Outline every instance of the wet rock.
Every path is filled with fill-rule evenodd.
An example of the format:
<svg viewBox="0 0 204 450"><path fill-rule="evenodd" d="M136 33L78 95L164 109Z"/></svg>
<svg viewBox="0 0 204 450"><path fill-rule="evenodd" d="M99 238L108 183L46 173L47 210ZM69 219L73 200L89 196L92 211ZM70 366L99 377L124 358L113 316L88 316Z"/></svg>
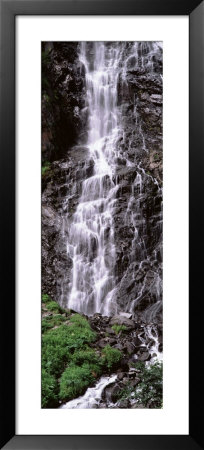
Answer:
<svg viewBox="0 0 204 450"><path fill-rule="evenodd" d="M122 399L124 400L120 400L117 405L118 408L124 409L129 408L130 404L129 400L127 399Z"/></svg>
<svg viewBox="0 0 204 450"><path fill-rule="evenodd" d="M150 356L149 352L146 352L142 353L142 355L138 357L138 361L145 362L145 361L149 361L151 358L151 354Z"/></svg>
<svg viewBox="0 0 204 450"><path fill-rule="evenodd" d="M132 318L132 314L130 313L120 312L119 315L128 319L131 319Z"/></svg>
<svg viewBox="0 0 204 450"><path fill-rule="evenodd" d="M132 403L131 409L144 409L148 407L145 406L141 403Z"/></svg>
<svg viewBox="0 0 204 450"><path fill-rule="evenodd" d="M101 348L103 348L109 343L109 339L107 338L103 338L105 339L101 339L101 340L97 342L97 346Z"/></svg>
<svg viewBox="0 0 204 450"><path fill-rule="evenodd" d="M126 342L124 348L125 351L130 355L132 355L135 351L135 346L130 342Z"/></svg>
<svg viewBox="0 0 204 450"><path fill-rule="evenodd" d="M133 321L132 320L120 315L116 315L111 318L110 323L111 326L116 325L121 325L126 326L128 330L136 329L135 328L135 322Z"/></svg>
<svg viewBox="0 0 204 450"><path fill-rule="evenodd" d="M104 400L107 402L111 402L116 403L118 399L119 395L120 392L123 387L124 386L120 383L113 383L109 385L104 389L104 390L102 394L102 400Z"/></svg>

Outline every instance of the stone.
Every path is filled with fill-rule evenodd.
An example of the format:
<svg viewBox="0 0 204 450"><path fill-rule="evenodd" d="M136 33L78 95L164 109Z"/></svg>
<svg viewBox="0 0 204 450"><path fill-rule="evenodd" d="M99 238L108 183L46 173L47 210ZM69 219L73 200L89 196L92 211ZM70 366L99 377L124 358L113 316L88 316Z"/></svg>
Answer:
<svg viewBox="0 0 204 450"><path fill-rule="evenodd" d="M105 338L103 339L101 339L101 340L97 342L97 346L101 348L103 348L109 343L109 339Z"/></svg>
<svg viewBox="0 0 204 450"><path fill-rule="evenodd" d="M122 325L126 326L128 330L132 330L135 329L135 322L130 319L127 318L120 315L116 315L114 316L113 316L110 322L110 324L111 326L116 325Z"/></svg>
<svg viewBox="0 0 204 450"><path fill-rule="evenodd" d="M129 355L131 355L135 352L135 348L133 344L130 342L126 342L124 346L124 348Z"/></svg>
<svg viewBox="0 0 204 450"><path fill-rule="evenodd" d="M131 409L145 409L146 408L143 404L137 403L133 403L131 407Z"/></svg>
<svg viewBox="0 0 204 450"><path fill-rule="evenodd" d="M120 381L125 377L126 373L122 372L118 374L117 377L118 381Z"/></svg>
<svg viewBox="0 0 204 450"><path fill-rule="evenodd" d="M120 311L119 316L120 316L124 317L128 319L131 319L132 318L132 314L131 313L121 312Z"/></svg>
<svg viewBox="0 0 204 450"><path fill-rule="evenodd" d="M118 405L117 403L118 408L124 409L129 408L129 406L130 404L128 399L124 399L120 401L119 401Z"/></svg>
<svg viewBox="0 0 204 450"><path fill-rule="evenodd" d="M149 361L151 358L151 354L150 356L149 352L146 352L142 353L142 355L138 357L138 361L145 362L145 361Z"/></svg>

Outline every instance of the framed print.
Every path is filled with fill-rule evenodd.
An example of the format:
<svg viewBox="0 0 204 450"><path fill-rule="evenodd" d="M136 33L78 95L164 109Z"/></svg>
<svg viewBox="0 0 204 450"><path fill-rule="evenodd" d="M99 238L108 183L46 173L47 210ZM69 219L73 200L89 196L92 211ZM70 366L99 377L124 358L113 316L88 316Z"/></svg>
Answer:
<svg viewBox="0 0 204 450"><path fill-rule="evenodd" d="M2 256L2 280L4 299L2 303L2 357L3 364L1 388L2 439L0 448L113 448L184 448L195 449L203 448L202 415L203 396L201 383L202 301L202 236L203 214L202 206L203 94L203 1L173 3L129 1L125 2L58 2L8 1L1 1L1 61L2 73L1 78ZM162 377L163 342L164 346L164 372Z"/></svg>

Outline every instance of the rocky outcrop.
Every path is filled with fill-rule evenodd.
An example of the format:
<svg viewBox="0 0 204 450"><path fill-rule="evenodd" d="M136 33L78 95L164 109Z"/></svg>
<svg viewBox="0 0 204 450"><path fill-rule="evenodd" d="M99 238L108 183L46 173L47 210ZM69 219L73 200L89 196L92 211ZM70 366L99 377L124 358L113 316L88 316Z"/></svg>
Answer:
<svg viewBox="0 0 204 450"><path fill-rule="evenodd" d="M158 354L162 352L162 324L161 322L156 325L154 323L150 323L148 327L134 315L129 319L123 316L123 312L118 315L116 315L111 318L103 316L100 314L96 314L88 318L91 328L97 332L98 340L92 345L95 347L103 348L107 345L118 349L123 352L124 358L120 364L120 370L124 371L131 368L133 362L142 361L148 361L156 355L155 350Z"/></svg>
<svg viewBox="0 0 204 450"><path fill-rule="evenodd" d="M78 42L50 42L42 43L42 161L54 161L65 156L72 146L77 143L83 143L86 139L86 131L87 111L85 107L85 89L84 68L78 58L79 46Z"/></svg>

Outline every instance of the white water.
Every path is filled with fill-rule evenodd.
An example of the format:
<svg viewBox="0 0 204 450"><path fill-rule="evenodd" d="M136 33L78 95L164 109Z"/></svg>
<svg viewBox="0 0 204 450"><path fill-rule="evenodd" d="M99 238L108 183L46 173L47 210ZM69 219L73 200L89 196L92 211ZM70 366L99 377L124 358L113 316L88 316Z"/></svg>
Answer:
<svg viewBox="0 0 204 450"><path fill-rule="evenodd" d="M81 46L80 60L85 65L86 75L87 105L89 112L89 122L88 143L89 153L94 162L94 172L93 176L83 181L81 197L71 225L68 240L67 251L73 262L72 278L69 295L67 299L67 307L79 312L91 315L98 311L107 316L116 309L112 301L112 293L114 289L114 276L113 272L115 252L113 223L112 222L112 209L117 188L113 182L114 166L114 159L117 155L116 142L118 134L117 95L117 84L119 53L119 45L113 45L109 48L102 43L98 42L94 43L92 49L93 57L91 62L87 44L83 42Z"/></svg>
<svg viewBox="0 0 204 450"><path fill-rule="evenodd" d="M109 377L101 377L100 380L96 383L95 387L89 388L87 389L86 393L82 396L81 396L76 399L70 401L60 407L60 409L83 409L96 408L98 407L101 400L101 396L104 389L107 386L115 381L117 377L116 375L113 375Z"/></svg>
<svg viewBox="0 0 204 450"><path fill-rule="evenodd" d="M66 283L66 272L61 287L61 303L71 309L89 315L98 312L108 316L118 312L115 297L117 290L114 271L116 255L113 220L114 208L118 186L116 170L116 159L121 156L125 161L126 166L133 166L138 171L132 185L132 191L125 216L126 224L134 229L130 258L130 262L140 261L147 259L144 236L146 232L146 226L141 205L141 201L145 192L145 180L149 176L153 182L157 182L140 167L140 164L128 160L126 149L122 155L117 149L117 142L123 133L124 149L129 141L131 145L131 138L126 138L126 131L122 130L121 117L121 109L117 104L117 91L118 77L121 76L125 87L127 70L144 70L152 72L154 67L153 59L161 43L135 42L127 50L126 43L111 43L111 45L101 42L90 43L82 42L79 58L85 69L86 91L86 104L89 120L87 145L89 154L88 159L93 161L94 171L93 175L83 181L81 196L71 222L64 220L64 236L66 243L68 258L72 260L72 270L70 282ZM136 98L133 98L135 124L141 143L142 150L148 154L142 128L138 118ZM129 303L126 299L124 310L134 312L135 307L143 296L142 285L138 297ZM64 211L68 205L65 198ZM152 283L153 289L155 284L156 278Z"/></svg>

